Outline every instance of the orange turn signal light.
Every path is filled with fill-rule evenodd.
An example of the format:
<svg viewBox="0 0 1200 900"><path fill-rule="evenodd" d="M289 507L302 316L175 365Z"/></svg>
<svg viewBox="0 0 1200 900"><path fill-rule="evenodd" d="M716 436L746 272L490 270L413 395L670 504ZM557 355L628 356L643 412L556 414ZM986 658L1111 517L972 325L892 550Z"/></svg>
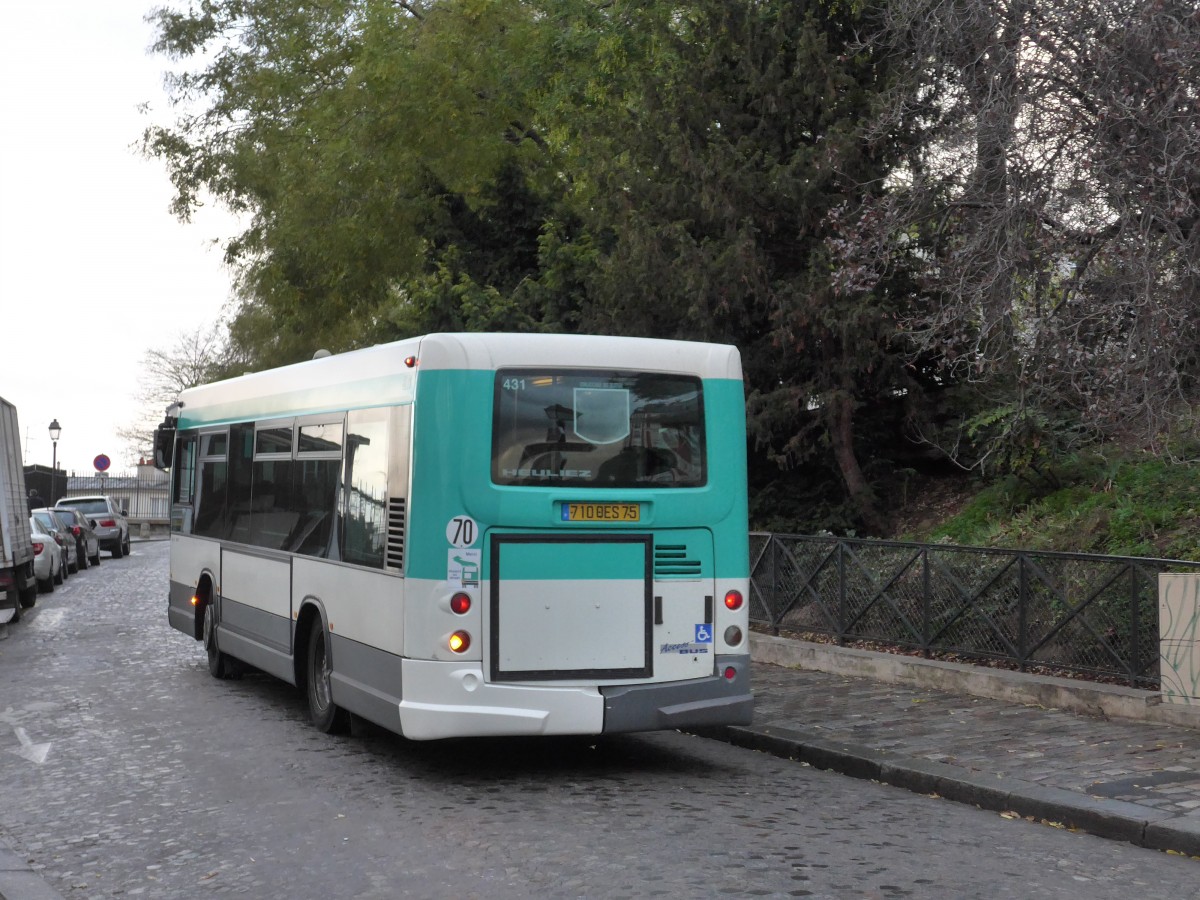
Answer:
<svg viewBox="0 0 1200 900"><path fill-rule="evenodd" d="M448 643L449 648L456 653L465 653L469 648L471 639L469 634L465 631L457 631L450 636Z"/></svg>

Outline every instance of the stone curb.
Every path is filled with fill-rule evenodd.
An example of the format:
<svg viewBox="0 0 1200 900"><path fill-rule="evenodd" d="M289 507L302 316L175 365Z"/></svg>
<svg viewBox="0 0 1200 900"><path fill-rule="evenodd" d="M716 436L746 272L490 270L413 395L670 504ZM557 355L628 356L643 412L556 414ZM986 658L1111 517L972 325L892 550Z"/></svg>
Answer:
<svg viewBox="0 0 1200 900"><path fill-rule="evenodd" d="M1118 800L1111 800L1031 783L1016 778L988 774L934 761L901 757L853 743L832 740L817 729L764 726L727 726L698 730L698 734L856 778L873 780L918 793L928 794L998 812L1009 812L1156 850L1200 856L1200 821Z"/></svg>

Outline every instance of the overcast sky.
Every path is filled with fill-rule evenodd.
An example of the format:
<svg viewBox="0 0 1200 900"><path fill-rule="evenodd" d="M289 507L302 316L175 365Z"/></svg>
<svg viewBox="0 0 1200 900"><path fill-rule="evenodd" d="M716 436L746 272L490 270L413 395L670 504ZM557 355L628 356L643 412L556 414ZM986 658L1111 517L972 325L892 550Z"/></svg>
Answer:
<svg viewBox="0 0 1200 900"><path fill-rule="evenodd" d="M52 4L11 3L6 6L0 44L0 395L18 407L25 463L52 464L48 424L56 418L62 429L57 451L59 467L90 475L97 454L111 456L115 472L134 462L116 431L138 419L137 394L141 358L148 349L171 347L179 334L218 319L230 295L230 278L215 244L236 231L235 223L217 209L184 226L168 213L171 189L163 164L142 158L133 147L149 121L170 122L161 80L167 61L147 54L153 31L142 19L156 0L61 0Z"/></svg>

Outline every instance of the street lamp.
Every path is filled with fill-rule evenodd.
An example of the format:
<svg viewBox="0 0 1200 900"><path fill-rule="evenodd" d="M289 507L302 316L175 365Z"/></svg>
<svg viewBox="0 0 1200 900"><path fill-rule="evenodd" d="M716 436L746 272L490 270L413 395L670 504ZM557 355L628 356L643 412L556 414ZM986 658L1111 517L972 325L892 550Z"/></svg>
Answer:
<svg viewBox="0 0 1200 900"><path fill-rule="evenodd" d="M52 480L50 504L56 503L57 498L57 443L61 433L61 426L55 417L49 425L49 435L52 441Z"/></svg>

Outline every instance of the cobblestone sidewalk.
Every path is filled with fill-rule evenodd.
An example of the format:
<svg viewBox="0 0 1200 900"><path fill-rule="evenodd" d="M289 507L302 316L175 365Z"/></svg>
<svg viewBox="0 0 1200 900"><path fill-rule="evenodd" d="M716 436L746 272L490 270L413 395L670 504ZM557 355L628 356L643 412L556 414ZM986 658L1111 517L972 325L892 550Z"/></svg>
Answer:
<svg viewBox="0 0 1200 900"><path fill-rule="evenodd" d="M757 708L752 727L723 729L725 739L816 765L1002 811L1007 810L1145 846L1200 856L1200 732L1186 727L1096 718L1063 711L755 662L752 676Z"/></svg>

